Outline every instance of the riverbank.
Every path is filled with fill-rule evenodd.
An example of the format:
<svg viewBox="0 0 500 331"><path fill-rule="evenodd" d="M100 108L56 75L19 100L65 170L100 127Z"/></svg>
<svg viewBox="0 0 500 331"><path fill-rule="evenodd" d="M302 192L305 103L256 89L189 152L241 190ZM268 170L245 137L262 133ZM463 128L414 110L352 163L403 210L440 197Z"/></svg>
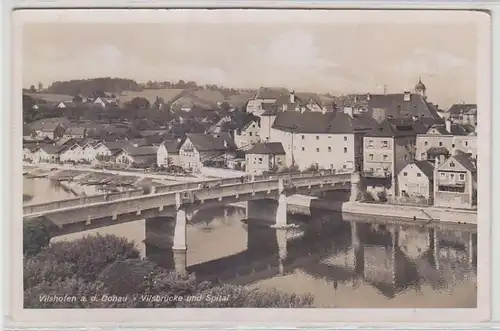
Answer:
<svg viewBox="0 0 500 331"><path fill-rule="evenodd" d="M477 210L463 210L437 207L426 207L399 205L380 204L357 202L339 202L301 195L296 195L288 198L288 211L294 213L301 213L307 210L318 209L341 212L347 214L355 214L360 215L399 218L409 220L413 220L418 223L427 223L434 222L477 225Z"/></svg>

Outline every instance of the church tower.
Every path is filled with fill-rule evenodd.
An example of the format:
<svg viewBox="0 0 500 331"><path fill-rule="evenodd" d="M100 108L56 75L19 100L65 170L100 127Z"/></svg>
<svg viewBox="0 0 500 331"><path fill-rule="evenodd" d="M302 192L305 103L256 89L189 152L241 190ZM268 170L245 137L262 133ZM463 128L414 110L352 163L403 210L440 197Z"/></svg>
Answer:
<svg viewBox="0 0 500 331"><path fill-rule="evenodd" d="M415 93L421 95L425 100L426 96L426 87L423 83L420 77L419 80L417 84L415 86Z"/></svg>

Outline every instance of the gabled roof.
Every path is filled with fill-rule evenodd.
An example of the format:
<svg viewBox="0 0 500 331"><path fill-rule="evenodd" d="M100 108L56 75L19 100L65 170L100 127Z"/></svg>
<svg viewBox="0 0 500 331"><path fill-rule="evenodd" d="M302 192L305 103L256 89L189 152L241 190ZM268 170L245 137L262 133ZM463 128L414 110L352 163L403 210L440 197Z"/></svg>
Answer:
<svg viewBox="0 0 500 331"><path fill-rule="evenodd" d="M424 160L426 161L415 161L414 164L425 174L428 179L432 180L434 175L434 166L431 162Z"/></svg>
<svg viewBox="0 0 500 331"><path fill-rule="evenodd" d="M409 101L405 101L405 95L403 92L398 94L370 95L370 100L367 101L368 109L368 113L372 114L374 109L385 109L387 117L388 115L395 117L393 118L414 116L431 118L435 119L439 119L441 118L434 107L430 107L424 98L418 94L409 94Z"/></svg>
<svg viewBox="0 0 500 331"><path fill-rule="evenodd" d="M366 136L371 137L402 137L425 133L427 132L427 127L423 123L418 120L414 120L410 118L387 118L380 123L377 127L367 133Z"/></svg>
<svg viewBox="0 0 500 331"><path fill-rule="evenodd" d="M442 135L451 135L464 136L469 134L469 132L462 124L456 123L452 123L450 127L451 131L452 132L448 132L446 128L446 125L440 124L436 124L431 126L427 133L431 133L434 129L435 130Z"/></svg>
<svg viewBox="0 0 500 331"><path fill-rule="evenodd" d="M284 155L285 151L281 142L270 142L266 143L258 143L253 146L253 147L246 151L247 154L275 154Z"/></svg>
<svg viewBox="0 0 500 331"><path fill-rule="evenodd" d="M477 104L455 104L451 106L448 112L452 115L457 115L465 113L473 110L477 110Z"/></svg>
<svg viewBox="0 0 500 331"><path fill-rule="evenodd" d="M339 112L310 112L287 111L283 112L279 112L274 122L272 127L279 130L300 133L330 133L334 134L339 133L352 133L356 130L364 130L370 128L368 123L363 119L356 117L352 118L347 114Z"/></svg>
<svg viewBox="0 0 500 331"><path fill-rule="evenodd" d="M55 128L58 124L65 128L69 128L71 125L71 123L67 118L63 117L56 117L54 118L46 118L34 121L30 123L28 123L31 128L37 131L40 131L44 129L44 128L51 127Z"/></svg>
<svg viewBox="0 0 500 331"><path fill-rule="evenodd" d="M133 147L130 141L122 140L121 141L109 142L102 142L97 145L102 144L112 152L116 152L126 147Z"/></svg>
<svg viewBox="0 0 500 331"><path fill-rule="evenodd" d="M472 172L475 172L477 168L476 167L476 162L472 156L459 150L457 150L455 155L451 157L467 169Z"/></svg>
<svg viewBox="0 0 500 331"><path fill-rule="evenodd" d="M48 154L59 154L63 149L68 148L65 146L60 146L62 147L56 146L55 146L52 144L48 144L42 145L43 144L39 145L37 149L40 149L44 151Z"/></svg>
<svg viewBox="0 0 500 331"><path fill-rule="evenodd" d="M221 133L212 135L193 133L186 134L186 138L191 142L198 151L224 151L230 148L236 148L234 141L230 135L230 134L226 132Z"/></svg>
<svg viewBox="0 0 500 331"><path fill-rule="evenodd" d="M85 134L86 130L86 128L84 127L69 127L65 132L66 135L81 135Z"/></svg>
<svg viewBox="0 0 500 331"><path fill-rule="evenodd" d="M176 140L167 140L163 142L162 145L164 145L168 153L174 153L174 154L179 152L180 142Z"/></svg>

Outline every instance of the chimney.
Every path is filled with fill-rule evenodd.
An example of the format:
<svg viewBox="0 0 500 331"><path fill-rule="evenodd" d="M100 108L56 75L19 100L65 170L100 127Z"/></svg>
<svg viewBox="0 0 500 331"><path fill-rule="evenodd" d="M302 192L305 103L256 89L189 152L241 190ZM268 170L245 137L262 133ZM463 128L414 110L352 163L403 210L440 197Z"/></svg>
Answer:
<svg viewBox="0 0 500 331"><path fill-rule="evenodd" d="M293 103L291 104L295 103L295 92L293 89L290 94L290 103Z"/></svg>
<svg viewBox="0 0 500 331"><path fill-rule="evenodd" d="M451 120L447 119L445 121L445 127L447 132L451 133Z"/></svg>
<svg viewBox="0 0 500 331"><path fill-rule="evenodd" d="M368 92L366 97L369 102L371 98L371 94L369 93Z"/></svg>
<svg viewBox="0 0 500 331"><path fill-rule="evenodd" d="M435 160L434 161L434 167L437 169L439 167L440 163L439 157L436 156Z"/></svg>
<svg viewBox="0 0 500 331"><path fill-rule="evenodd" d="M404 101L408 102L409 101L411 100L411 92L407 91L404 91Z"/></svg>

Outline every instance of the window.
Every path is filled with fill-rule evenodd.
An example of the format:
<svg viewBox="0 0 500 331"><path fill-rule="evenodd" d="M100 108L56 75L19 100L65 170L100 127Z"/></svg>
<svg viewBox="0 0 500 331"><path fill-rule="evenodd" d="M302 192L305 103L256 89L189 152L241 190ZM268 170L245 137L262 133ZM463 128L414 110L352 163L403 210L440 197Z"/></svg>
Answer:
<svg viewBox="0 0 500 331"><path fill-rule="evenodd" d="M319 140L319 136L316 136L316 140Z"/></svg>
<svg viewBox="0 0 500 331"><path fill-rule="evenodd" d="M466 147L467 145L468 147L468 141L464 141Z"/></svg>
<svg viewBox="0 0 500 331"><path fill-rule="evenodd" d="M304 140L305 138L304 134L303 136L302 134L301 139Z"/></svg>
<svg viewBox="0 0 500 331"><path fill-rule="evenodd" d="M328 147L328 152L331 152L332 151L331 147Z"/></svg>
<svg viewBox="0 0 500 331"><path fill-rule="evenodd" d="M455 168L455 164L452 160L449 165L449 166L453 168L454 166Z"/></svg>
<svg viewBox="0 0 500 331"><path fill-rule="evenodd" d="M347 167L344 163L343 168L343 169L347 169Z"/></svg>
<svg viewBox="0 0 500 331"><path fill-rule="evenodd" d="M425 159L426 157L426 153L421 153L421 159Z"/></svg>
<svg viewBox="0 0 500 331"><path fill-rule="evenodd" d="M406 160L408 160L408 155L405 155L404 158Z"/></svg>
<svg viewBox="0 0 500 331"><path fill-rule="evenodd" d="M462 193L466 192L465 191L465 187L463 186L453 186L439 185L438 188L439 191L444 192Z"/></svg>
<svg viewBox="0 0 500 331"><path fill-rule="evenodd" d="M424 146L427 146L428 144L428 142L426 141L424 141Z"/></svg>
<svg viewBox="0 0 500 331"><path fill-rule="evenodd" d="M383 159L385 162L388 158L388 155L383 155Z"/></svg>
<svg viewBox="0 0 500 331"><path fill-rule="evenodd" d="M321 150L318 148L316 148L316 151L319 152Z"/></svg>
<svg viewBox="0 0 500 331"><path fill-rule="evenodd" d="M302 151L305 151L305 147L302 147Z"/></svg>
<svg viewBox="0 0 500 331"><path fill-rule="evenodd" d="M388 141L385 140L383 141L382 142L383 147L388 147Z"/></svg>
<svg viewBox="0 0 500 331"><path fill-rule="evenodd" d="M442 144L444 143L440 142L438 144L440 147L444 145Z"/></svg>
<svg viewBox="0 0 500 331"><path fill-rule="evenodd" d="M453 174L450 174L451 179L454 179L455 175L456 174L451 173Z"/></svg>
<svg viewBox="0 0 500 331"><path fill-rule="evenodd" d="M368 147L373 147L373 140L369 140L368 143Z"/></svg>
<svg viewBox="0 0 500 331"><path fill-rule="evenodd" d="M445 176L446 178L446 174L442 172L440 173L440 177L444 178Z"/></svg>
<svg viewBox="0 0 500 331"><path fill-rule="evenodd" d="M452 148L455 148L455 144L452 144Z"/></svg>
<svg viewBox="0 0 500 331"><path fill-rule="evenodd" d="M373 154L369 154L370 161L371 160L375 159L374 158L374 155Z"/></svg>
<svg viewBox="0 0 500 331"><path fill-rule="evenodd" d="M403 176L407 176L408 175L406 171L405 173L404 171Z"/></svg>
<svg viewBox="0 0 500 331"><path fill-rule="evenodd" d="M347 147L344 147L344 153L347 153L348 151Z"/></svg>
<svg viewBox="0 0 500 331"><path fill-rule="evenodd" d="M417 173L417 177L421 177L421 173Z"/></svg>
<svg viewBox="0 0 500 331"><path fill-rule="evenodd" d="M347 141L348 140L347 136L344 136L344 141Z"/></svg>
<svg viewBox="0 0 500 331"><path fill-rule="evenodd" d="M249 132L249 136L252 136L252 132Z"/></svg>
<svg viewBox="0 0 500 331"><path fill-rule="evenodd" d="M465 174L459 174L459 179L463 181L464 179L465 181Z"/></svg>

